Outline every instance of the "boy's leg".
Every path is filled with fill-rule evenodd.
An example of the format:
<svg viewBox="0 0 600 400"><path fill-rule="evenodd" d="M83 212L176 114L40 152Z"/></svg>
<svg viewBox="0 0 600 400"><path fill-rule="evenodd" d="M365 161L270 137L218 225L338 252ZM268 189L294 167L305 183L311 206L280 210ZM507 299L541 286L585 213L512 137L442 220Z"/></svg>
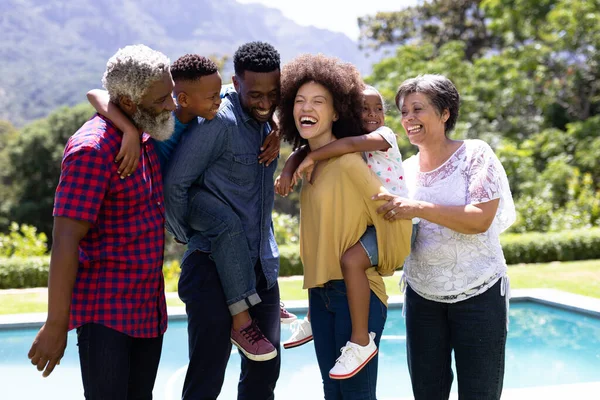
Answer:
<svg viewBox="0 0 600 400"><path fill-rule="evenodd" d="M105 399L128 400L128 391L130 368L130 350L132 337L99 324L90 323L77 328L77 338L85 400L101 400Z"/></svg>
<svg viewBox="0 0 600 400"><path fill-rule="evenodd" d="M226 367L231 351L230 335L231 331L231 317L225 301L225 297L220 283L215 264L210 258L210 254L197 251L188 256L182 263L179 284L179 296L186 306L188 320L189 363L183 387L182 400L213 400L217 398L223 385Z"/></svg>
<svg viewBox="0 0 600 400"><path fill-rule="evenodd" d="M367 276L364 271L373 265L377 265L377 241L375 231L372 227L369 227L359 242L346 251L342 257L341 263L344 280L347 292L347 299L350 311L352 326L351 342L364 346L369 345L368 317L369 319L369 304L371 292Z"/></svg>
<svg viewBox="0 0 600 400"><path fill-rule="evenodd" d="M131 349L128 400L152 400L152 393L155 382L162 350L163 336L155 338L133 338Z"/></svg>
<svg viewBox="0 0 600 400"><path fill-rule="evenodd" d="M251 308L250 313L252 318L258 325L263 334L272 344L277 351L277 355L271 360L260 362L253 361L242 355L240 381L238 387L238 400L265 400L274 399L274 389L279 376L281 363L280 348L281 325L280 320L280 297L278 284L268 288L260 263L256 264L257 290L261 297L262 302Z"/></svg>
<svg viewBox="0 0 600 400"><path fill-rule="evenodd" d="M262 301L256 291L256 283L253 264L251 258L246 236L241 221L231 208L209 193L200 192L192 199L189 220L190 227L199 232L211 242L211 256L215 263L226 298L226 302L232 316L237 316L234 320L234 328L238 329L249 320L248 308Z"/></svg>

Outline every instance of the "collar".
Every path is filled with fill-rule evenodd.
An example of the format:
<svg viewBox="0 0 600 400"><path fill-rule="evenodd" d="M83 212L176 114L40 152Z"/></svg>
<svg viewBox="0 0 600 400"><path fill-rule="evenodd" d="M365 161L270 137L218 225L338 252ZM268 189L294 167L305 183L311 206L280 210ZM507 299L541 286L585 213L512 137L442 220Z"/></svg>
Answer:
<svg viewBox="0 0 600 400"><path fill-rule="evenodd" d="M233 106L234 110L236 114L241 116L244 122L254 121L254 123L260 125L260 124L245 112L242 108L238 92L232 91L225 95L225 98L229 99L229 100Z"/></svg>

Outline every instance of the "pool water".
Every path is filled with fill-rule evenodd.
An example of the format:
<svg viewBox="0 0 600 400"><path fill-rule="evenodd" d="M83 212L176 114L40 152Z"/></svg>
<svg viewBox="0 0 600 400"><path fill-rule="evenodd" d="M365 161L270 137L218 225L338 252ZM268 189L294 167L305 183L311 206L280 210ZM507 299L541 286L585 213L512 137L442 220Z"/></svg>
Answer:
<svg viewBox="0 0 600 400"><path fill-rule="evenodd" d="M505 388L518 388L590 382L600 382L600 319L529 302L512 304L510 314L511 319L506 354ZM71 331L65 357L50 377L44 379L29 362L26 354L38 330L0 330L0 399L11 399L60 398L65 400L83 398L75 334ZM378 399L411 397L411 390L406 360L405 337L405 326L400 309L390 309L381 343L378 385ZM323 398L320 375L315 358L313 345L310 343L294 349L283 350L281 375L276 390L276 397L287 399ZM153 398L161 400L179 399L187 362L187 334L185 321L171 322L165 337L162 357ZM236 399L237 378L239 373L239 356L232 353L220 399ZM282 325L282 339L286 340L290 336L289 326Z"/></svg>

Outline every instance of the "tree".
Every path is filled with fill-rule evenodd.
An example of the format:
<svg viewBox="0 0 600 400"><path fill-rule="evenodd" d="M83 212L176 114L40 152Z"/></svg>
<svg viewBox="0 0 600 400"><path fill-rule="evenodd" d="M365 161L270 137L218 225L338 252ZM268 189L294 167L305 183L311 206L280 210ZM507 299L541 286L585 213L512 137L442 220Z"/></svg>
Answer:
<svg viewBox="0 0 600 400"><path fill-rule="evenodd" d="M47 118L36 121L23 128L13 145L8 150L9 163L8 168L8 178L11 183L10 189L13 193L13 198L8 205L10 219L15 222L34 226L51 238L53 219L52 215L54 195L60 174L60 168L64 147L69 137L79 129L93 114L93 110L89 104L82 104L71 108L63 107L50 114Z"/></svg>
<svg viewBox="0 0 600 400"><path fill-rule="evenodd" d="M358 24L361 31L361 47L381 48L382 46L431 43L437 50L452 41L462 41L465 47L464 53L467 60L471 60L475 57L483 54L485 50L495 47L501 39L491 32L486 23L486 16L480 5L482 0L435 0L425 1L418 5L395 12L381 12L373 16L362 17L358 19Z"/></svg>
<svg viewBox="0 0 600 400"><path fill-rule="evenodd" d="M0 232L7 231L10 221L8 217L10 205L10 200L12 196L12 191L10 190L11 180L9 176L10 162L8 152L16 138L17 138L18 132L10 122L0 120L0 164L3 168L0 168Z"/></svg>

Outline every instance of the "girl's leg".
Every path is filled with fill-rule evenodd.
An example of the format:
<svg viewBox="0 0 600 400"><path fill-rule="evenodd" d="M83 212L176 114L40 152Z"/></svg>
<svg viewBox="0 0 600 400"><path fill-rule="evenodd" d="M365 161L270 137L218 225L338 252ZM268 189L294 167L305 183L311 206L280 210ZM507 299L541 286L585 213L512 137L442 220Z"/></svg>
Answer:
<svg viewBox="0 0 600 400"><path fill-rule="evenodd" d="M352 325L352 333L350 341L365 347L369 342L368 320L369 316L370 295L371 293L365 270L371 267L371 261L361 244L357 243L345 252L341 260L342 271L347 292L348 306L349 306Z"/></svg>

